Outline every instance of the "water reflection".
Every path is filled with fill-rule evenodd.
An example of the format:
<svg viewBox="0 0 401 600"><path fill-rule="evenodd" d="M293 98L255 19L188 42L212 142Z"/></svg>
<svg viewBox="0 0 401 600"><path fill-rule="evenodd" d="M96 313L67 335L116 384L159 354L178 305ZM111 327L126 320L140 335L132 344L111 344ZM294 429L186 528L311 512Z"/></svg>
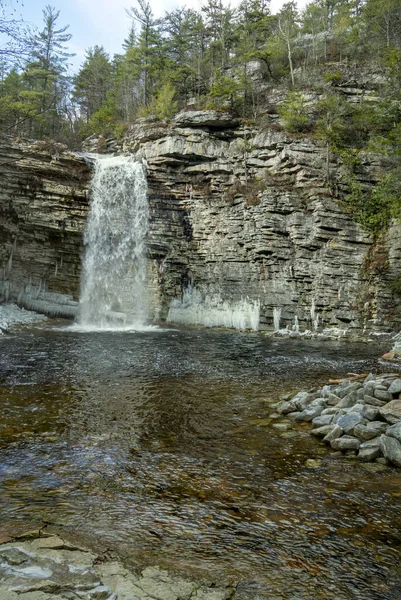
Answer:
<svg viewBox="0 0 401 600"><path fill-rule="evenodd" d="M241 598L384 598L390 585L397 580L400 555L400 473L392 469L371 473L364 466L331 456L321 443L310 437L304 425L291 432L274 429L268 419L270 402L283 392L324 382L330 376L378 368L379 348L341 344L272 340L257 335L189 329L131 334L81 334L42 328L0 340L1 375L0 398L3 418L0 424L0 514L3 521L33 520L50 522L98 540L100 545L114 548L134 564L157 563L177 569L183 573L240 581ZM307 468L306 459L321 454L321 468Z"/></svg>

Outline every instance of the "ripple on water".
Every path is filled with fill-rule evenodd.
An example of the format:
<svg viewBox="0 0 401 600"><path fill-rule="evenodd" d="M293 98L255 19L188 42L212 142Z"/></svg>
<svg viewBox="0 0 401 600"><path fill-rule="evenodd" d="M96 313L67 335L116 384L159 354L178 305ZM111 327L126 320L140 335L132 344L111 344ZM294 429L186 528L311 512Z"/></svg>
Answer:
<svg viewBox="0 0 401 600"><path fill-rule="evenodd" d="M391 468L379 473L368 473L360 464L331 456L303 425L290 434L273 428L268 418L270 402L283 392L317 384L345 372L377 369L378 348L345 344L265 339L258 335L190 329L125 333L76 333L42 328L0 340L0 359L3 365L0 401L3 416L0 426L0 514L2 521L49 521L113 546L137 565L155 562L180 571L241 582L241 598L271 597L294 598L384 598L390 585L397 581L401 539L400 474ZM320 467L308 468L306 459L320 455Z"/></svg>

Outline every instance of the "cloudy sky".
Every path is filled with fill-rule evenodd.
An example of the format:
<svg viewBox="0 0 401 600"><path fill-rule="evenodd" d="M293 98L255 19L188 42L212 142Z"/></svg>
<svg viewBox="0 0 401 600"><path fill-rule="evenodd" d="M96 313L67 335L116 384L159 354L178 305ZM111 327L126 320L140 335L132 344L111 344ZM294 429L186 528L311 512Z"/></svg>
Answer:
<svg viewBox="0 0 401 600"><path fill-rule="evenodd" d="M69 31L72 35L70 49L76 56L71 60L73 71L80 67L84 59L85 49L102 44L111 55L121 51L121 45L129 30L130 20L126 14L125 9L137 3L133 0L42 0L24 0L24 5L21 4L22 0L10 0L16 10L17 14L21 14L24 19L42 28L42 10L47 3L60 10L59 26L70 25ZM201 0L150 0L155 16L159 17L163 15L165 11L170 11L179 6L198 9L201 5ZM280 9L285 0L271 0L271 9L273 13ZM299 0L298 7L305 6L306 0ZM238 1L232 0L231 4L235 5Z"/></svg>

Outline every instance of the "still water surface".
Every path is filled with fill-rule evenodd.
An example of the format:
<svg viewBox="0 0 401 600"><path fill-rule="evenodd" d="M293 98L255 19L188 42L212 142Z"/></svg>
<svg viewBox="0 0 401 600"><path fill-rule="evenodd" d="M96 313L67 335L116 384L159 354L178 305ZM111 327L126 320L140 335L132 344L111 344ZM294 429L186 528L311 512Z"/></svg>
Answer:
<svg viewBox="0 0 401 600"><path fill-rule="evenodd" d="M97 547L116 552L134 566L160 564L188 576L213 578L220 582L239 582L237 598L330 599L380 599L397 597L397 586L401 579L401 473L391 468L372 473L352 459L338 458L308 434L309 426L299 425L295 431L279 430L268 417L280 393L316 386L346 373L385 370L377 361L382 349L374 346L272 339L255 334L213 330L171 329L132 333L80 333L50 325L26 329L0 339L0 523L47 522L92 541ZM320 455L322 462L318 469L305 466L306 460Z"/></svg>

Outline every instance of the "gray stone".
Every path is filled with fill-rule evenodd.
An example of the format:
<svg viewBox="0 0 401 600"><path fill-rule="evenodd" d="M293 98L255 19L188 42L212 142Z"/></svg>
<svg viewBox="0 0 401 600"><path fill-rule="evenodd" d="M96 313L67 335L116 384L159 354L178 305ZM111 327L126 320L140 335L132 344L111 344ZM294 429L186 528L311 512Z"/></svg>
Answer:
<svg viewBox="0 0 401 600"><path fill-rule="evenodd" d="M378 418L380 413L379 412L379 408L373 407L366 405L365 406L362 412L362 416L369 421L376 421Z"/></svg>
<svg viewBox="0 0 401 600"><path fill-rule="evenodd" d="M399 379L395 379L391 384L388 390L392 395L398 395L401 391L401 378L397 378Z"/></svg>
<svg viewBox="0 0 401 600"><path fill-rule="evenodd" d="M301 411L305 410L311 403L313 401L318 397L318 393L312 393L302 392L298 394L291 400L293 401L297 409Z"/></svg>
<svg viewBox="0 0 401 600"><path fill-rule="evenodd" d="M329 425L330 429L323 439L323 440L326 444L330 444L331 441L342 436L344 432L344 430L340 427L337 425Z"/></svg>
<svg viewBox="0 0 401 600"><path fill-rule="evenodd" d="M362 415L357 413L347 413L349 414L339 416L336 423L343 429L346 434L351 433L356 425L362 423L363 419Z"/></svg>
<svg viewBox="0 0 401 600"><path fill-rule="evenodd" d="M362 414L366 405L358 403L348 409L346 409L347 413L357 413Z"/></svg>
<svg viewBox="0 0 401 600"><path fill-rule="evenodd" d="M326 425L330 425L333 421L334 417L334 415L321 415L312 419L312 427L317 428L317 427L321 427Z"/></svg>
<svg viewBox="0 0 401 600"><path fill-rule="evenodd" d="M392 394L386 389L382 389L382 387L376 387L374 391L374 397L375 397L380 400L388 402L392 400L393 398Z"/></svg>
<svg viewBox="0 0 401 600"><path fill-rule="evenodd" d="M309 407L313 407L317 406L326 407L327 403L327 401L325 398L319 397L315 399L309 404Z"/></svg>
<svg viewBox="0 0 401 600"><path fill-rule="evenodd" d="M287 414L295 411L296 409L295 402L291 401L283 401L278 404L276 408L276 412L279 414Z"/></svg>
<svg viewBox="0 0 401 600"><path fill-rule="evenodd" d="M295 422L300 415L301 415L301 411L295 411L287 414L287 418L292 421L293 420L295 420Z"/></svg>
<svg viewBox="0 0 401 600"><path fill-rule="evenodd" d="M324 407L320 406L314 406L316 407L308 408L303 411L297 416L295 420L298 421L303 421L310 422L316 417L320 415Z"/></svg>
<svg viewBox="0 0 401 600"><path fill-rule="evenodd" d="M355 427L353 432L355 436L362 440L369 440L378 436L387 431L388 424L380 421L373 421L366 424L360 424Z"/></svg>
<svg viewBox="0 0 401 600"><path fill-rule="evenodd" d="M336 450L346 451L347 450L358 450L361 444L360 440L352 436L346 435L331 441L331 447Z"/></svg>
<svg viewBox="0 0 401 600"><path fill-rule="evenodd" d="M329 434L332 430L332 426L330 425L324 425L322 426L321 426L311 430L311 434L317 437L319 437L323 438Z"/></svg>
<svg viewBox="0 0 401 600"><path fill-rule="evenodd" d="M364 402L369 405L379 407L383 406L388 402L386 401L380 400L370 395L364 395Z"/></svg>
<svg viewBox="0 0 401 600"><path fill-rule="evenodd" d="M337 408L348 408L354 406L357 402L358 398L357 393L356 391L352 391L342 398L338 404L337 403Z"/></svg>
<svg viewBox="0 0 401 600"><path fill-rule="evenodd" d="M384 406L379 409L380 415L386 419L390 424L394 424L401 420L401 400L400 399L396 400L393 400Z"/></svg>
<svg viewBox="0 0 401 600"><path fill-rule="evenodd" d="M181 112L174 117L174 120L177 125L187 127L207 127L216 128L235 127L239 124L239 120L232 113L213 110L189 110Z"/></svg>
<svg viewBox="0 0 401 600"><path fill-rule="evenodd" d="M362 389L357 390L356 395L357 393L357 402L360 403L364 403L364 400L365 392L364 388L360 388Z"/></svg>
<svg viewBox="0 0 401 600"><path fill-rule="evenodd" d="M339 396L333 393L329 393L326 398L327 400L327 404L331 406L336 406L341 399Z"/></svg>
<svg viewBox="0 0 401 600"><path fill-rule="evenodd" d="M343 435L344 432L343 432L342 428L337 425L330 425L331 429L326 435L323 439L324 442L330 444L332 440L339 438Z"/></svg>
<svg viewBox="0 0 401 600"><path fill-rule="evenodd" d="M363 447L361 446L358 453L358 459L362 461L363 462L371 462L382 455L382 453L380 445L378 446L373 446Z"/></svg>
<svg viewBox="0 0 401 600"><path fill-rule="evenodd" d="M333 406L331 406L326 408L322 411L322 415L334 415L341 414L342 412L342 410L337 408Z"/></svg>
<svg viewBox="0 0 401 600"><path fill-rule="evenodd" d="M399 422L389 427L385 430L385 434L396 439L400 442L401 442L401 422Z"/></svg>
<svg viewBox="0 0 401 600"><path fill-rule="evenodd" d="M381 443L381 449L384 456L397 466L401 468L401 443L396 439L392 437L385 435L381 435L380 439Z"/></svg>

